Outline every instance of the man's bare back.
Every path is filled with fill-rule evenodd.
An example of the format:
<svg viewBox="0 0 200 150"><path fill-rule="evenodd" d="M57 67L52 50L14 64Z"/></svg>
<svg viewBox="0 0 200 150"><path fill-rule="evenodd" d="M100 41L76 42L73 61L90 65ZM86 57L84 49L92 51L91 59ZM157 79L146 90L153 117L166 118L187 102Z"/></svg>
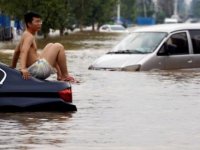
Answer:
<svg viewBox="0 0 200 150"><path fill-rule="evenodd" d="M39 54L37 52L37 47L35 39L35 36L30 33L27 31L26 30L23 34L21 39L19 43L20 58L21 58L21 54L26 53L27 50L28 51L27 54L26 62L25 62L26 64L27 69L30 66L39 59ZM28 46L24 43L26 42L30 42L29 47L29 49L26 49L26 51L22 51L25 50L22 48L26 47L25 48Z"/></svg>

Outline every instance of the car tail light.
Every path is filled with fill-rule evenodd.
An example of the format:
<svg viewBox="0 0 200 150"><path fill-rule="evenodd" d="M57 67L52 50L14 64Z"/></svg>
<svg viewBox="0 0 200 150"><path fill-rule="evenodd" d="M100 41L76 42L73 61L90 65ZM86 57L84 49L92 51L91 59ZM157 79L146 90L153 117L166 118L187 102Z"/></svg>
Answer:
<svg viewBox="0 0 200 150"><path fill-rule="evenodd" d="M70 89L65 89L61 91L59 91L59 95L61 99L62 99L66 102L70 102L71 104L72 100L72 90Z"/></svg>

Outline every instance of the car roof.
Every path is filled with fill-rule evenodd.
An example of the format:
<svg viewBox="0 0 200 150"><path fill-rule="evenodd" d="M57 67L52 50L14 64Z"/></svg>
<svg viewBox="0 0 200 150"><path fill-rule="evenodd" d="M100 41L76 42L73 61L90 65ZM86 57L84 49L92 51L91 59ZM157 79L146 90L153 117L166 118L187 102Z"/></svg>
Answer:
<svg viewBox="0 0 200 150"><path fill-rule="evenodd" d="M135 32L165 32L169 33L177 31L186 30L193 30L200 29L200 23L181 23L177 24L163 24L155 25L147 26L139 27L132 31Z"/></svg>
<svg viewBox="0 0 200 150"><path fill-rule="evenodd" d="M119 27L124 27L122 25L116 24L106 24L102 26L106 26Z"/></svg>

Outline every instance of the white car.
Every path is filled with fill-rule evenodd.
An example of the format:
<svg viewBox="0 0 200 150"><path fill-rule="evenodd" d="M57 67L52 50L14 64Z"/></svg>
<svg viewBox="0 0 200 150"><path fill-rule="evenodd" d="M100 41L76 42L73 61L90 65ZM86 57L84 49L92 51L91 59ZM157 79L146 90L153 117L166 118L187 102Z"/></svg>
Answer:
<svg viewBox="0 0 200 150"><path fill-rule="evenodd" d="M167 24L174 24L178 23L178 19L174 18L165 18L164 23Z"/></svg>
<svg viewBox="0 0 200 150"><path fill-rule="evenodd" d="M136 29L117 45L111 51L97 59L89 68L98 70L101 69L111 70L128 71L137 71L160 70L186 69L195 68L200 68L200 24L165 24L161 25L157 25L146 27Z"/></svg>
<svg viewBox="0 0 200 150"><path fill-rule="evenodd" d="M128 33L128 30L124 27L121 25L104 25L100 27L99 31L102 32L111 32L124 33L122 32L127 33Z"/></svg>

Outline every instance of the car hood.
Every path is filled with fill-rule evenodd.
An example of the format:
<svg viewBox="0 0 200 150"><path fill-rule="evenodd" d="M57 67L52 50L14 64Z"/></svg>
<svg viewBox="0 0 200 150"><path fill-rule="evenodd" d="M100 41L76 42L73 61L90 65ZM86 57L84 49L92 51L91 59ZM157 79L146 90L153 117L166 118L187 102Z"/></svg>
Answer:
<svg viewBox="0 0 200 150"><path fill-rule="evenodd" d="M107 54L97 59L89 68L90 69L114 69L119 68L119 69L127 66L136 65L140 63L138 62L144 58L144 57L148 55L149 54Z"/></svg>

